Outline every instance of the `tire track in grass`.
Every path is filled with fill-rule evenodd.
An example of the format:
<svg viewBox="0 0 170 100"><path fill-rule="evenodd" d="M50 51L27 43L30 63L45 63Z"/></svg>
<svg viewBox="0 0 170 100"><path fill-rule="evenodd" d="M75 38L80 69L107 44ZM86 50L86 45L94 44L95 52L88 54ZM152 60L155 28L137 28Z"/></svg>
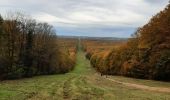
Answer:
<svg viewBox="0 0 170 100"><path fill-rule="evenodd" d="M71 92L72 92L71 84L73 80L75 77L76 76L74 76L70 78L64 82L63 87L63 99L67 99L71 98L72 94Z"/></svg>
<svg viewBox="0 0 170 100"><path fill-rule="evenodd" d="M79 76L74 82L74 84L73 84L75 88L74 95L74 96L73 100L81 100L79 99L84 100L89 100L90 99L89 96L89 92L87 91L88 89L86 82L83 76Z"/></svg>
<svg viewBox="0 0 170 100"><path fill-rule="evenodd" d="M93 84L87 82L88 78L85 77L87 76L81 76L74 81L75 83L73 84L77 87L76 88L74 99L77 100L93 100L91 99L96 100L100 100L102 99L104 94L104 90L100 89L102 88L94 87Z"/></svg>

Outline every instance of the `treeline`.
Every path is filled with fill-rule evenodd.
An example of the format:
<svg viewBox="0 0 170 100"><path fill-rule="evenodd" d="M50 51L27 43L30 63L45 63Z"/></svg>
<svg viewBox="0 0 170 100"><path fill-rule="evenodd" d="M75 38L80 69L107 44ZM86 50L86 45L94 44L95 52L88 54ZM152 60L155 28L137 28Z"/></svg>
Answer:
<svg viewBox="0 0 170 100"><path fill-rule="evenodd" d="M137 30L137 32L132 36L134 37L130 38L126 44L119 47L120 48L115 48L105 57L98 55L94 55L87 53L87 59L88 57L91 61L92 66L94 67L100 72L104 74L115 75L121 75L138 78L148 79L161 80L166 81L170 81L170 3L165 9L156 15L145 25Z"/></svg>
<svg viewBox="0 0 170 100"><path fill-rule="evenodd" d="M7 79L13 79L25 77L31 77L36 75L51 74L59 73L63 73L67 72L73 68L75 62L71 60L70 59L69 55L67 55L61 51L58 45L57 38L55 31L53 27L47 23L40 23L33 19L20 13L8 13L6 17L7 18L2 18L2 16L0 16L0 80ZM60 58L65 58L63 59Z"/></svg>
<svg viewBox="0 0 170 100"><path fill-rule="evenodd" d="M66 38L64 38L58 37L58 41L57 41L59 45L58 45L60 49L60 51L64 54L61 54L66 56L63 56L59 59L63 59L63 61L67 62L71 62L67 64L71 64L72 65L71 66L75 65L76 61L76 55L78 48L77 49L78 43L78 39L74 38L76 39ZM74 67L69 68L72 70L73 68ZM68 58L64 58L67 57L69 57L69 61ZM66 65L69 66L70 66L70 65Z"/></svg>

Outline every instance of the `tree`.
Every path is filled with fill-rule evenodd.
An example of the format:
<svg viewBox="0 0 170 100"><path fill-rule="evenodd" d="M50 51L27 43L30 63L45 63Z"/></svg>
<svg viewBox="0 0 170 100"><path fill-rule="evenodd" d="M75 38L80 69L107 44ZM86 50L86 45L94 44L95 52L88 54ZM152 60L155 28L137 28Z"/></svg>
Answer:
<svg viewBox="0 0 170 100"><path fill-rule="evenodd" d="M51 74L67 72L71 70L74 64L72 60L69 58L69 54L65 55L65 53L61 52L59 51L61 51L58 45L57 37L53 27L47 23L38 23L33 19L32 19L28 16L26 16L21 13L15 13L9 12L4 21L0 16L0 70L0 79L13 79L25 77L31 77L35 75L46 74ZM63 59L58 59L63 56Z"/></svg>

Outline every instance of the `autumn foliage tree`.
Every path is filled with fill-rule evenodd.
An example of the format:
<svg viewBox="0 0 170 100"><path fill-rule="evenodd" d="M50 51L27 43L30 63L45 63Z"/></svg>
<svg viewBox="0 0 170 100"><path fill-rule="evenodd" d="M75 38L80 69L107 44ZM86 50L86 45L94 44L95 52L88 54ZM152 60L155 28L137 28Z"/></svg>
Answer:
<svg viewBox="0 0 170 100"><path fill-rule="evenodd" d="M17 12L18 13L10 13L12 12L8 13L6 18L3 19L0 15L0 79L13 79L25 77L30 77L36 75L48 74L63 73L70 71L74 65L74 61L73 61L62 52L61 51L58 45L59 45L57 41L57 37L53 27L47 23L39 23L29 17ZM64 57L64 60L61 61L60 57Z"/></svg>
<svg viewBox="0 0 170 100"><path fill-rule="evenodd" d="M91 65L97 69L102 69L99 67L103 66L106 67L101 70L97 70L102 73L116 75L121 75L138 78L151 79L167 81L170 81L170 3L164 10L154 16L153 17L147 24L137 30L133 36L129 39L127 43L117 48L114 48L108 55L108 56L101 60L100 59L101 57L91 54L87 53L87 58L92 60L91 61ZM100 63L103 62L102 64L97 64Z"/></svg>

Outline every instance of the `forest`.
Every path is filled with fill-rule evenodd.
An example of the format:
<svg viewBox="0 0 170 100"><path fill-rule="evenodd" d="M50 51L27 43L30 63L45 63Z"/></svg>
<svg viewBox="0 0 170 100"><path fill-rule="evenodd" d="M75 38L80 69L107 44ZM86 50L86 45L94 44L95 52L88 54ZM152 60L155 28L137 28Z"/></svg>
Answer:
<svg viewBox="0 0 170 100"><path fill-rule="evenodd" d="M53 27L47 23L38 22L30 17L18 12L13 13L9 12L4 19L0 16L0 68L1 73L0 78L1 80L6 79L13 79L25 77L31 77L37 75L49 74L64 73L68 72L73 69L76 59L77 46L78 40L72 39L62 38L58 38L55 31ZM98 71L103 74L114 75L120 75L137 78L158 80L169 81L170 77L170 50L169 52L170 46L169 24L170 16L170 3L165 9L157 14L145 25L137 29L137 31L127 40L109 40L111 41L103 40L94 40L82 39L83 48L86 53L86 57L90 60L93 67Z"/></svg>
<svg viewBox="0 0 170 100"><path fill-rule="evenodd" d="M72 59L72 56L74 56L76 52L76 48L73 48L74 51L70 51L74 54L67 53L70 52L68 51L69 47L67 46L64 48L61 47L59 42L60 42L52 25L50 25L46 23L37 22L29 16L23 14L19 12L8 12L5 18L0 17L0 80L9 79L13 79L27 77L31 77L37 75L44 75L51 74L64 73L68 72L73 69L75 63L75 59Z"/></svg>
<svg viewBox="0 0 170 100"><path fill-rule="evenodd" d="M113 75L120 75L137 78L146 79L150 79L166 81L170 81L170 28L170 3L165 9L154 16L153 16L147 24L139 28L138 29L126 43L121 44L118 46L113 47L111 51L109 49L105 47L110 45L109 44L103 45L100 42L99 46L105 48L105 54L101 52L97 53L101 49L99 48L95 48L96 50L94 54L93 51L95 50L91 50L87 47L91 47L89 46L84 46L87 50L86 57L90 60L93 67L98 71L104 74ZM93 42L87 40L85 43L86 45L89 41L89 44L93 44Z"/></svg>
<svg viewBox="0 0 170 100"><path fill-rule="evenodd" d="M7 12L0 8L0 100L170 100L170 1L169 3L164 0L132 0L118 0L99 0L95 1L91 0L44 0L40 2L35 0L0 0L0 7L9 10L5 8L12 8L14 10ZM16 10L17 9L21 9L21 11Z"/></svg>

